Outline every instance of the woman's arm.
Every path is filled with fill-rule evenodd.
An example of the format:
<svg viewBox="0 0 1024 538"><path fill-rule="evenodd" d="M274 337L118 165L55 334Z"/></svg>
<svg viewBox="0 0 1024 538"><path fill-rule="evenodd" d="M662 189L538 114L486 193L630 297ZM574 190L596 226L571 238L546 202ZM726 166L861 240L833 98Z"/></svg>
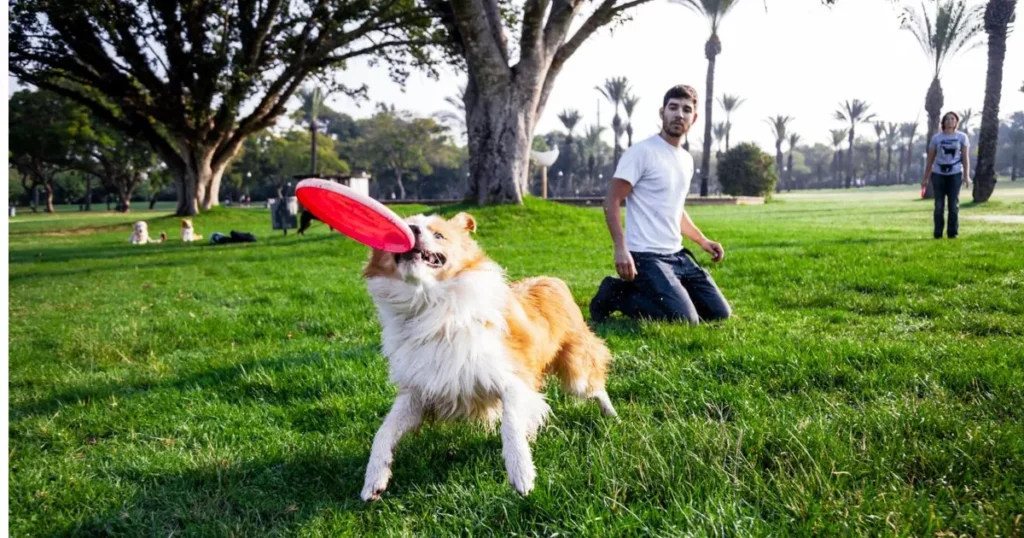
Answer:
<svg viewBox="0 0 1024 538"><path fill-rule="evenodd" d="M963 185L967 187L971 187L970 164L970 149L968 145L965 144L961 146L962 163L963 175Z"/></svg>
<svg viewBox="0 0 1024 538"><path fill-rule="evenodd" d="M924 171L924 175L921 183L923 187L926 186L930 178L931 172L936 156L936 148L929 148L928 153L928 157L926 166Z"/></svg>

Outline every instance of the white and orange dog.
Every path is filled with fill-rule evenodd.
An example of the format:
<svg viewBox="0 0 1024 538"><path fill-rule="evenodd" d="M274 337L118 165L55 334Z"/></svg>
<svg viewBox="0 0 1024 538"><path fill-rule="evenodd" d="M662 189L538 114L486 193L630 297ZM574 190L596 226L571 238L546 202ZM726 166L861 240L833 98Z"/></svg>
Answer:
<svg viewBox="0 0 1024 538"><path fill-rule="evenodd" d="M436 216L415 216L407 219L417 239L413 251L398 255L374 249L363 274L377 308L382 328L382 348L390 366L390 378L398 387L398 396L374 439L361 497L365 502L378 499L389 483L394 449L405 433L418 429L424 418L478 420L492 427L500 420L504 460L510 484L523 496L533 490L536 474L529 446L551 410L540 392L546 374L558 375L565 390L575 395L596 400L605 416L617 415L604 387L611 356L603 341L591 332L564 281L540 276L509 285L500 266L488 259L470 235L477 227L473 217L462 212L449 221Z"/></svg>
<svg viewBox="0 0 1024 538"><path fill-rule="evenodd" d="M192 221L186 218L181 220L181 242L192 242L202 240L204 236L196 234Z"/></svg>

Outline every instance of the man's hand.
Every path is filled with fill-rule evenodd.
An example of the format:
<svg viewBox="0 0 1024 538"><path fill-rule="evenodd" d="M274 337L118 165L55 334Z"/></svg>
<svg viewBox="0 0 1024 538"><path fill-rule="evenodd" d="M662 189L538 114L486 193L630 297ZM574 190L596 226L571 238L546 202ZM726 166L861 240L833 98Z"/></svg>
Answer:
<svg viewBox="0 0 1024 538"><path fill-rule="evenodd" d="M624 280L631 281L636 277L637 273L634 261L629 251L624 248L615 248L615 264L618 275Z"/></svg>
<svg viewBox="0 0 1024 538"><path fill-rule="evenodd" d="M724 258L724 249L719 243L709 240L705 240L699 244L705 251L712 255L712 262L716 263L720 261Z"/></svg>

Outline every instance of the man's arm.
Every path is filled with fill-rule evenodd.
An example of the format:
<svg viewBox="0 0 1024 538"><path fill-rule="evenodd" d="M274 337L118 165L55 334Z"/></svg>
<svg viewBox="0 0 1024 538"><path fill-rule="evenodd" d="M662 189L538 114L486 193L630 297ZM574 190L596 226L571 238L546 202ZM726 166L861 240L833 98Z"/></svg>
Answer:
<svg viewBox="0 0 1024 538"><path fill-rule="evenodd" d="M684 209L680 222L680 226L682 234L699 245L704 250L712 255L712 261L717 263L724 258L724 249L720 244L707 238L693 222L686 211Z"/></svg>
<svg viewBox="0 0 1024 538"><path fill-rule="evenodd" d="M612 180L605 198L604 207L605 220L614 244L614 255L616 270L620 277L625 280L633 280L637 274L633 260L625 244L621 218L621 204L632 191L632 185L627 181L617 178Z"/></svg>

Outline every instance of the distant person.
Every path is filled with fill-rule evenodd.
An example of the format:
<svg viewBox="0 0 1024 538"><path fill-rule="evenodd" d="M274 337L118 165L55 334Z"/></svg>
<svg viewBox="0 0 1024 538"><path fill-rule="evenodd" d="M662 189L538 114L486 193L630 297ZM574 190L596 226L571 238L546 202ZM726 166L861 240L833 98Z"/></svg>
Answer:
<svg viewBox="0 0 1024 538"><path fill-rule="evenodd" d="M930 179L932 183L934 196L934 239L941 239L943 235L945 211L947 204L949 216L946 232L948 238L955 239L958 235L959 192L962 185L970 188L970 160L964 156L969 156L969 138L966 133L957 130L960 119L957 113L950 111L943 116L941 124L943 130L932 137L928 145L928 159L921 186L925 189Z"/></svg>
<svg viewBox="0 0 1024 538"><path fill-rule="evenodd" d="M724 250L720 244L707 238L692 221L683 207L694 173L693 158L680 144L697 117L698 96L694 87L680 85L669 89L663 98L663 106L659 111L662 122L660 133L633 145L621 157L604 202L606 222L614 244L614 262L619 278L606 277L590 305L591 318L596 322L604 321L611 313L618 311L629 317L697 323L731 317L731 308L709 273L698 264L692 252L682 246L683 234L713 256L712 261L717 263L724 258ZM624 199L627 205L625 235L622 228L620 206Z"/></svg>

